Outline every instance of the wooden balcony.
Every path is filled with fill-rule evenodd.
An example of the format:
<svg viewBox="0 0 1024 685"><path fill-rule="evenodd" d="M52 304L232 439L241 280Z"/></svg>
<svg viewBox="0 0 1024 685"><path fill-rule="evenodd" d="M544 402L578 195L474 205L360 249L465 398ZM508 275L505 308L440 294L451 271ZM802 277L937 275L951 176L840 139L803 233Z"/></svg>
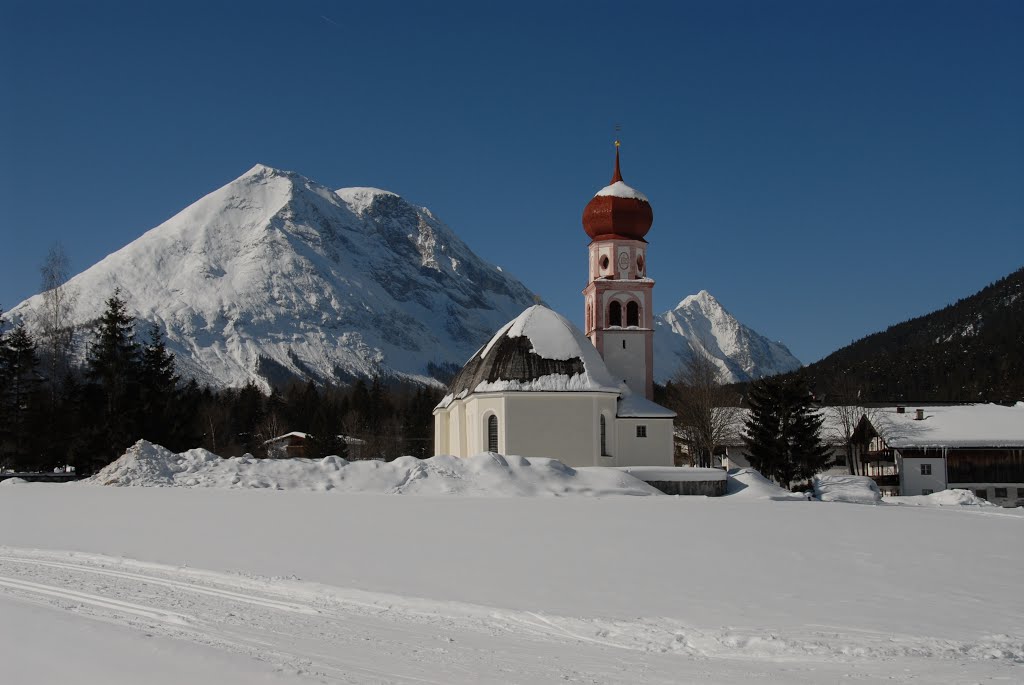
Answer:
<svg viewBox="0 0 1024 685"><path fill-rule="evenodd" d="M863 452L860 456L861 463L895 463L895 452L892 448L887 448L882 450L871 451Z"/></svg>

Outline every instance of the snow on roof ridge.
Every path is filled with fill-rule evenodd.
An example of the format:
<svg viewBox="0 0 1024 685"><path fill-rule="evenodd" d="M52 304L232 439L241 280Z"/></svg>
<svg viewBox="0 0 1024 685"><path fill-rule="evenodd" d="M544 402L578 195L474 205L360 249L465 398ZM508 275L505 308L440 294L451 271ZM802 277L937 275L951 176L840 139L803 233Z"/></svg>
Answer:
<svg viewBox="0 0 1024 685"><path fill-rule="evenodd" d="M636 199L645 202L649 202L648 198L644 194L622 181L617 181L603 188L596 193L594 197L603 196L608 196L632 199Z"/></svg>
<svg viewBox="0 0 1024 685"><path fill-rule="evenodd" d="M886 437L886 441L892 447L901 448L982 447L1013 446L1024 445L1024 401L1012 406L1005 406L992 403L982 403L958 405L895 405L912 407L914 411L899 412L893 407L885 407L878 419L884 424L878 427ZM917 409L922 411L924 419L917 419Z"/></svg>
<svg viewBox="0 0 1024 685"><path fill-rule="evenodd" d="M534 304L502 327L484 347L480 353L481 358L486 357L496 343L503 337L514 338L527 337L531 345L531 351L544 359L564 361L579 358L583 364L585 377L578 380L568 379L563 382L556 382L551 389L618 391L618 386L602 359L588 339L567 319L544 305ZM504 388L517 390L536 389L548 389L535 378L530 384Z"/></svg>

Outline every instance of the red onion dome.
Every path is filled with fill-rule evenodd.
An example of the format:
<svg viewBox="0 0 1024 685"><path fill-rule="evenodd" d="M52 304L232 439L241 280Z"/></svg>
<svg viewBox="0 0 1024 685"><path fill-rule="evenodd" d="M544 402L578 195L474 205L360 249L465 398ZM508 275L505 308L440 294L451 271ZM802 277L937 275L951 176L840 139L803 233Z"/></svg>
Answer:
<svg viewBox="0 0 1024 685"><path fill-rule="evenodd" d="M637 240L643 240L653 222L653 211L646 196L623 182L620 170L618 142L616 149L615 171L610 184L598 192L585 207L582 218L585 231L594 240L611 239L615 238Z"/></svg>

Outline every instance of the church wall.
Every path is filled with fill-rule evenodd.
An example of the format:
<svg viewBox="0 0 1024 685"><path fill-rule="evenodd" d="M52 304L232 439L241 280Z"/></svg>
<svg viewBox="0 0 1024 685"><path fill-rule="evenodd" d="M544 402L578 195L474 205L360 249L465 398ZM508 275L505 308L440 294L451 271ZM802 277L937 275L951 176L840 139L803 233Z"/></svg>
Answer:
<svg viewBox="0 0 1024 685"><path fill-rule="evenodd" d="M593 466L606 461L599 459L599 416L602 409L614 417L615 395L608 393L531 393L508 393L506 400L506 453L530 457L547 457L557 459L571 466Z"/></svg>
<svg viewBox="0 0 1024 685"><path fill-rule="evenodd" d="M466 456L466 448L465 411L464 402L458 401L451 405L450 410L450 423L449 421L451 439L449 446L452 454L458 456Z"/></svg>
<svg viewBox="0 0 1024 685"><path fill-rule="evenodd" d="M488 451L488 439L486 423L491 414L498 416L498 453L506 454L506 432L507 428L505 400L500 394L473 394L464 401L466 420L466 445L463 453L457 456L469 456Z"/></svg>
<svg viewBox="0 0 1024 685"><path fill-rule="evenodd" d="M638 466L642 465L659 466L674 466L673 445L673 420L663 418L618 418L615 420L617 437L617 466ZM644 426L646 430L646 437L637 437L637 426Z"/></svg>
<svg viewBox="0 0 1024 685"><path fill-rule="evenodd" d="M438 455L453 454L449 446L450 442L449 413L447 409L439 409L434 411L434 449L433 454Z"/></svg>

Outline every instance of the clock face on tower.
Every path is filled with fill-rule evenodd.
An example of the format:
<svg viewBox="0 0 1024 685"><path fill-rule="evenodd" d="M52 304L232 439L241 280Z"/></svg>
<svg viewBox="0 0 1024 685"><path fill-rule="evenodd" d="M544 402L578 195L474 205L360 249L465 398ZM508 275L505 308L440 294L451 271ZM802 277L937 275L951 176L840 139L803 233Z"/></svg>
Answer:
<svg viewBox="0 0 1024 685"><path fill-rule="evenodd" d="M618 266L621 272L627 270L630 262L628 252L621 252L618 256Z"/></svg>

